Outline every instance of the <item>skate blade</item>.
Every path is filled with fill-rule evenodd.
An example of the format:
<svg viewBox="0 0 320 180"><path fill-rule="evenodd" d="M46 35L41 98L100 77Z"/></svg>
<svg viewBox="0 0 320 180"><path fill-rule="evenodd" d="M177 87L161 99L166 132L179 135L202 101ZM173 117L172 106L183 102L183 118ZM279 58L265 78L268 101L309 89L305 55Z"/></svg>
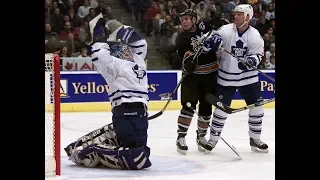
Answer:
<svg viewBox="0 0 320 180"><path fill-rule="evenodd" d="M178 148L177 147L177 152L178 152L183 155L186 155L187 150L182 150Z"/></svg>
<svg viewBox="0 0 320 180"><path fill-rule="evenodd" d="M198 151L203 152L205 152L205 150L202 146L198 144Z"/></svg>
<svg viewBox="0 0 320 180"><path fill-rule="evenodd" d="M260 149L256 147L251 147L251 150L254 152L263 153L267 153L270 151L267 149L262 150L264 149Z"/></svg>
<svg viewBox="0 0 320 180"><path fill-rule="evenodd" d="M210 150L206 150L205 148L205 154L209 154L211 151Z"/></svg>

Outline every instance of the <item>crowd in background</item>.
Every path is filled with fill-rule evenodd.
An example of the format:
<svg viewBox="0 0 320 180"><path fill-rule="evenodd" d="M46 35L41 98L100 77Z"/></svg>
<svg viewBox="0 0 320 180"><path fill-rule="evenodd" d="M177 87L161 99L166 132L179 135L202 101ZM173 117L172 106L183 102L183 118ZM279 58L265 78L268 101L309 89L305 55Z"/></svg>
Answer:
<svg viewBox="0 0 320 180"><path fill-rule="evenodd" d="M258 65L260 69L275 69L275 36L276 32L275 23L275 0L175 0L123 0L126 5L126 9L132 14L132 18L139 23L141 29L145 36L152 36L155 42L157 50L163 54L165 58L169 60L173 69L180 69L180 61L176 58L175 40L177 36L182 30L179 19L179 13L189 8L194 9L197 13L198 17L198 21L205 21L216 29L225 24L234 22L234 9L238 4L247 3L252 4L254 11L254 16L250 22L251 26L255 27L260 33L264 40L265 48L265 55L262 62ZM87 51L84 44L88 37L88 22L97 14L101 12L106 20L116 19L112 14L112 9L102 0L45 0L45 53L56 53L63 57L88 57Z"/></svg>
<svg viewBox="0 0 320 180"><path fill-rule="evenodd" d="M182 30L179 19L179 13L183 12L186 9L193 8L197 13L198 21L204 21L216 29L225 24L232 23L234 20L234 9L237 5L245 3L252 4L254 11L254 16L250 22L250 25L257 28L264 40L265 46L265 55L263 61L258 67L262 69L271 69L275 68L275 36L276 32L275 23L275 0L196 0L124 0L132 15L139 24L146 36L153 36L157 49L165 55L170 61L173 68L179 68L179 62L177 65L174 56L175 52L175 40L177 36Z"/></svg>

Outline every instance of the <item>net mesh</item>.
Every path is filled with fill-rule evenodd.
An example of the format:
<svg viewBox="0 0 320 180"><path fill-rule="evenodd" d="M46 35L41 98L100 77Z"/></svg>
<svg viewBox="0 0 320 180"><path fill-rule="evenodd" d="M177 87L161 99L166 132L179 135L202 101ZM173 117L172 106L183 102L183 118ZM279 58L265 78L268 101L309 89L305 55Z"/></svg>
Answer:
<svg viewBox="0 0 320 180"><path fill-rule="evenodd" d="M55 86L54 79L54 60L56 55L52 54L45 54L45 175L48 176L55 175L56 173L55 149L55 123L54 102L55 104L54 97L54 90Z"/></svg>

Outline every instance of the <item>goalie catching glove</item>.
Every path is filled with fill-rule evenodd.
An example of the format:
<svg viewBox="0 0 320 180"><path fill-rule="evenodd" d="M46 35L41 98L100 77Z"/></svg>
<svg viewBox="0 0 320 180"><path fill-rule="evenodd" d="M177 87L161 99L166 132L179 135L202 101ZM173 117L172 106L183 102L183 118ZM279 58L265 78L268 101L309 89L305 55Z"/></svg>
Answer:
<svg viewBox="0 0 320 180"><path fill-rule="evenodd" d="M185 52L182 62L182 67L183 73L190 74L191 74L195 71L197 64L198 59L199 58L195 57L195 53L191 52L192 51L188 51L186 52Z"/></svg>

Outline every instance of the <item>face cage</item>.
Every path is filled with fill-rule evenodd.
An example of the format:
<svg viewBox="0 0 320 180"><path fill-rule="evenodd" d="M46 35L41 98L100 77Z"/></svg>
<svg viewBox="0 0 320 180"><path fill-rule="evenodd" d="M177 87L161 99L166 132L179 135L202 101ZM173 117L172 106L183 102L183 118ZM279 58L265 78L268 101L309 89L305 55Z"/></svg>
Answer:
<svg viewBox="0 0 320 180"><path fill-rule="evenodd" d="M111 55L121 59L130 61L134 62L134 59L133 54L130 47L126 45L122 46L124 45L115 45L118 46L115 51L112 53L111 54Z"/></svg>

